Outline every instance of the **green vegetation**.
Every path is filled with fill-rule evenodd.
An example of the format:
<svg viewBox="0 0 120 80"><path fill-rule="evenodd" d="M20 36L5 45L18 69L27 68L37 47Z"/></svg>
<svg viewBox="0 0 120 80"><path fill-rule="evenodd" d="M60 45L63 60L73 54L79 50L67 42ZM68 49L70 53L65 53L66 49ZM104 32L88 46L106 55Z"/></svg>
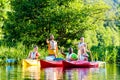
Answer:
<svg viewBox="0 0 120 80"><path fill-rule="evenodd" d="M75 50L76 53L77 51L77 46L75 45L79 40L80 36L84 36L89 48L91 51L94 60L101 60L109 62L117 62L120 56L120 26L119 22L120 16L119 12L120 10L120 6L116 4L115 8L113 10L113 6L114 5L110 4L115 2L109 1L112 2L101 0L1 0L0 3L0 33L1 37L0 42L1 47L0 48L1 52L0 53L0 57L5 59L8 58L15 58L18 60L22 60L20 59L26 58L33 45L37 44L40 48L39 52L41 53L41 57L39 58L44 58L47 54L46 49L47 46L45 42L46 38L48 38L50 34L54 34L56 39L58 42L59 48L63 47L67 48L71 45Z"/></svg>

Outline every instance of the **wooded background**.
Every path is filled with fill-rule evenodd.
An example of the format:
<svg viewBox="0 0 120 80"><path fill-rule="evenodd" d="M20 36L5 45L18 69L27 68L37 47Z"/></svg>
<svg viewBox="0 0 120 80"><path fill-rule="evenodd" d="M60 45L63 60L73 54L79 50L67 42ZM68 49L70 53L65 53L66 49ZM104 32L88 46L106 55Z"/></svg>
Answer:
<svg viewBox="0 0 120 80"><path fill-rule="evenodd" d="M31 47L33 45L38 45L42 48L46 48L46 38L49 38L50 34L52 34L55 36L55 40L57 40L59 48L63 47L67 48L71 46L75 49L75 53L76 51L76 43L79 42L80 37L83 36L85 37L85 41L88 45L88 47L91 51L95 60L103 60L111 62L115 62L119 60L120 52L120 0L0 0L0 44L8 47L12 48L20 45L17 44L21 44L27 48Z"/></svg>

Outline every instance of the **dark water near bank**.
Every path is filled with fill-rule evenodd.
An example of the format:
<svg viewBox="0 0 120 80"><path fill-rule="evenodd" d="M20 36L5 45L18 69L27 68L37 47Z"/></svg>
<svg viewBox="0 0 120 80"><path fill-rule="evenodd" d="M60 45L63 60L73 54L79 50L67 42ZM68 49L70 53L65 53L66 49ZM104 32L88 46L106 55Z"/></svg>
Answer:
<svg viewBox="0 0 120 80"><path fill-rule="evenodd" d="M52 68L40 69L40 68L36 66L32 66L25 68L23 68L23 67L19 65L15 66L5 65L7 66L0 66L0 80L120 80L120 66L115 64L108 64L107 63L106 68L76 68L68 69L56 68Z"/></svg>

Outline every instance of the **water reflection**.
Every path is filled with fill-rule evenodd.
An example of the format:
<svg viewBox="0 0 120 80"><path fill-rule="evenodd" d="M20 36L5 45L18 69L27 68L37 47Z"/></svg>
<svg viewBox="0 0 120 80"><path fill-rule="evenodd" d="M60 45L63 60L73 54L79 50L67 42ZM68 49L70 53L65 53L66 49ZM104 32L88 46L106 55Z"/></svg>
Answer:
<svg viewBox="0 0 120 80"><path fill-rule="evenodd" d="M7 80L8 80L12 79L14 75L13 76L14 72L14 66L12 66L8 65L7 67L6 65L6 76Z"/></svg>
<svg viewBox="0 0 120 80"><path fill-rule="evenodd" d="M43 80L63 80L63 69L61 68L46 68L41 70L45 73L44 74L45 79Z"/></svg>
<svg viewBox="0 0 120 80"><path fill-rule="evenodd" d="M78 75L78 79L81 80L86 80L87 74L88 76L89 68L79 68L78 70L77 68Z"/></svg>
<svg viewBox="0 0 120 80"><path fill-rule="evenodd" d="M102 68L73 68L69 69L57 68L46 68L41 70L43 71L41 72L44 72L44 79L41 80L89 80L87 79L92 80L96 80L97 77L95 77L100 74L102 74L103 77L101 77L101 80L104 80L105 78L105 74L104 76L105 72L105 68L101 69ZM94 74L98 74L96 75Z"/></svg>
<svg viewBox="0 0 120 80"><path fill-rule="evenodd" d="M23 76L23 79L26 80L32 80L30 79L35 80L40 80L40 67L36 66L31 66L27 67L22 67L23 72L22 70L23 75L22 73Z"/></svg>
<svg viewBox="0 0 120 80"><path fill-rule="evenodd" d="M20 65L15 66L11 65L8 65L0 66L0 80L120 80L120 66L111 64L110 64L105 68L74 68L70 69L56 68L50 68L40 69L40 67L36 66L23 67Z"/></svg>
<svg viewBox="0 0 120 80"><path fill-rule="evenodd" d="M73 68L75 69L71 68L73 69L67 69L64 71L65 79L66 80L94 80L93 77L95 77L91 75L94 75L94 73L97 73L99 69L100 68ZM100 79L103 80L105 79ZM105 73L104 71L103 73ZM96 79L95 78L95 80L96 80Z"/></svg>

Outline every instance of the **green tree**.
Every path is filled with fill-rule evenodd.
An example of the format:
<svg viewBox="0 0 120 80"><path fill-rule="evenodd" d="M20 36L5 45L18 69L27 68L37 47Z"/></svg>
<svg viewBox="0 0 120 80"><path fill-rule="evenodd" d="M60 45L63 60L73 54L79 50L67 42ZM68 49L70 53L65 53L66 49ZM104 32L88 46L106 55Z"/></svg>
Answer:
<svg viewBox="0 0 120 80"><path fill-rule="evenodd" d="M10 1L8 0L0 0L0 38L1 40L3 36L2 31L2 27L4 23L4 20L7 19L7 12L11 10L10 3Z"/></svg>
<svg viewBox="0 0 120 80"><path fill-rule="evenodd" d="M104 14L107 10L108 8L103 1L92 2L89 4L85 2L82 0L40 0L20 0L22 1L16 0L11 0L11 4L12 8L13 11L8 13L9 18L6 21L3 28L5 39L8 42L13 42L13 43L22 41L25 45L35 44L44 45L45 41L45 40L49 35L50 33L54 34L57 39L61 44L66 43L68 39L73 39L78 38L83 35L85 31L91 29L95 29L98 24L100 20L104 18Z"/></svg>

